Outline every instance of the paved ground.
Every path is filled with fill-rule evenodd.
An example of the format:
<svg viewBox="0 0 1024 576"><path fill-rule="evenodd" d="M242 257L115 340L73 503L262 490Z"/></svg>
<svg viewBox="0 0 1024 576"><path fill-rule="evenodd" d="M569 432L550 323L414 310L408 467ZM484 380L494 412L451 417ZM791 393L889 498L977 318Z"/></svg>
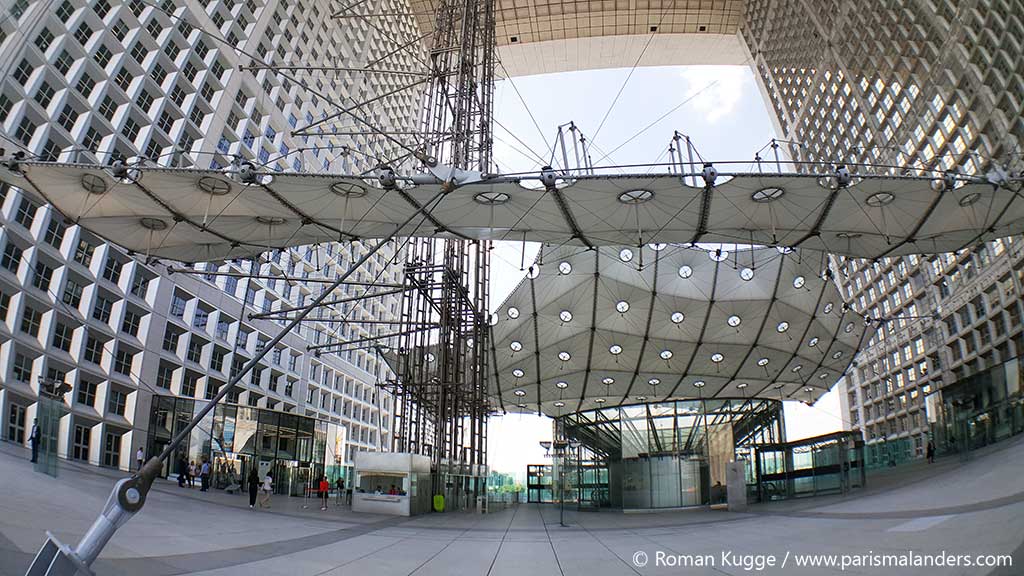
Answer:
<svg viewBox="0 0 1024 576"><path fill-rule="evenodd" d="M361 575L583 575L654 574L735 575L760 574L1024 575L1024 440L1002 444L965 462L950 459L878 476L867 490L849 496L799 500L759 506L744 515L710 509L637 515L614 512L566 512L568 528L560 527L557 507L523 505L488 514L433 514L410 519L354 514L344 507L302 509L303 499L278 497L270 510L249 510L245 497L178 489L172 482L157 485L144 510L120 530L95 565L98 574L125 575ZM112 484L112 474L63 462L58 480L34 473L21 450L5 444L0 450L0 574L21 575L49 529L69 544L77 541L102 506ZM919 554L1010 554L1018 568L931 567L887 568L879 567L818 568L796 567L797 554L902 554L910 551ZM722 554L753 555L749 563L775 556L779 565L788 552L787 566L744 567L738 555L724 561ZM659 553L666 559L685 554L681 560L712 565L684 568L658 563Z"/></svg>

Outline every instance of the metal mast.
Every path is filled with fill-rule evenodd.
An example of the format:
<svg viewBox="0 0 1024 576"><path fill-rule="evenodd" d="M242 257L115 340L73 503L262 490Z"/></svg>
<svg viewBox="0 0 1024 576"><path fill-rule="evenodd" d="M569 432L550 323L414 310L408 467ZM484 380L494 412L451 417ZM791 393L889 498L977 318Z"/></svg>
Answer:
<svg viewBox="0 0 1024 576"><path fill-rule="evenodd" d="M434 494L444 494L447 509L461 509L472 505L476 497L486 493L486 421L489 409L486 393L487 368L490 243L470 240L451 235L451 239L416 239L407 246L401 321L398 331L396 381L389 384L397 399L392 450L419 453L431 457ZM431 74L422 109L422 161L464 171L491 172L493 91L496 61L494 0L438 0L429 55Z"/></svg>
<svg viewBox="0 0 1024 576"><path fill-rule="evenodd" d="M425 155L444 165L466 170L490 172L492 159L492 116L496 53L494 0L439 0L435 6L436 14L432 45L428 54L431 72L422 110L422 131L426 135L424 149Z"/></svg>

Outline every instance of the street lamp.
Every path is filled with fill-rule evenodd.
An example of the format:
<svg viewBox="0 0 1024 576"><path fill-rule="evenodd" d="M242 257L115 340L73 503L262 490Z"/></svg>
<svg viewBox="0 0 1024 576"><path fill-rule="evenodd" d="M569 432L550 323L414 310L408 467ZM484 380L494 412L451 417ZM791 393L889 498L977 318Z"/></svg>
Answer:
<svg viewBox="0 0 1024 576"><path fill-rule="evenodd" d="M577 440L564 440L546 441L541 441L540 444L546 451L545 457L553 458L559 470L560 484L559 494L560 496L560 526L567 527L564 521L565 499L565 473L564 468L566 457L572 454L580 445Z"/></svg>

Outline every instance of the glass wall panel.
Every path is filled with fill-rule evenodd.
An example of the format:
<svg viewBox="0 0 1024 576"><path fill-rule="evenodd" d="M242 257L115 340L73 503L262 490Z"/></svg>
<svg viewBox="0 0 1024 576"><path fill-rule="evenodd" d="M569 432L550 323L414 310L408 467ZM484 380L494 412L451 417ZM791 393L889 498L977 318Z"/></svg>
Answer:
<svg viewBox="0 0 1024 576"><path fill-rule="evenodd" d="M315 420L310 418L300 418L298 422L297 431L297 442L296 455L298 460L303 461L310 461L313 457L313 441Z"/></svg>
<svg viewBox="0 0 1024 576"><path fill-rule="evenodd" d="M622 490L622 506L626 509L639 509L651 507L650 467L647 458L632 458L622 460L623 469Z"/></svg>
<svg viewBox="0 0 1024 576"><path fill-rule="evenodd" d="M622 440L622 459L631 458L643 454L649 453L648 440L647 410L645 405L631 406L619 408L620 416Z"/></svg>
<svg viewBox="0 0 1024 576"><path fill-rule="evenodd" d="M651 496L651 508L660 508L677 507L681 505L680 493L681 495L679 460L674 456L655 456L650 458Z"/></svg>
<svg viewBox="0 0 1024 576"><path fill-rule="evenodd" d="M278 448L278 458L287 459L298 459L297 446L298 426L298 422L301 417L293 414L284 413L280 415Z"/></svg>
<svg viewBox="0 0 1024 576"><path fill-rule="evenodd" d="M234 451L236 453L253 455L256 454L256 435L258 422L257 418L256 410L250 407L238 406L235 420Z"/></svg>
<svg viewBox="0 0 1024 576"><path fill-rule="evenodd" d="M191 431L189 440L188 457L189 461L200 465L203 457L210 458L210 451L211 435L214 416L212 411L206 414L196 427ZM190 420L196 415L208 404L204 402L194 402L192 413L187 413Z"/></svg>
<svg viewBox="0 0 1024 576"><path fill-rule="evenodd" d="M267 410L259 410L258 419L257 441L258 455L264 459L272 460L277 458L277 451L279 435L278 431L279 413Z"/></svg>

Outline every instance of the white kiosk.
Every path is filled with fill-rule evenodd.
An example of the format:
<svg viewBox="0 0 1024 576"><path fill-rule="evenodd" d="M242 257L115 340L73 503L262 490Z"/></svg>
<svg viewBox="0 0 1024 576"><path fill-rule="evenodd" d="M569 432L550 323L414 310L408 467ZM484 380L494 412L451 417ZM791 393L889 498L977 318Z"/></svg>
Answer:
<svg viewBox="0 0 1024 576"><path fill-rule="evenodd" d="M358 452L355 454L354 489L352 497L352 511L357 512L407 516L421 514L430 511L431 502L430 459L424 456L406 453Z"/></svg>

